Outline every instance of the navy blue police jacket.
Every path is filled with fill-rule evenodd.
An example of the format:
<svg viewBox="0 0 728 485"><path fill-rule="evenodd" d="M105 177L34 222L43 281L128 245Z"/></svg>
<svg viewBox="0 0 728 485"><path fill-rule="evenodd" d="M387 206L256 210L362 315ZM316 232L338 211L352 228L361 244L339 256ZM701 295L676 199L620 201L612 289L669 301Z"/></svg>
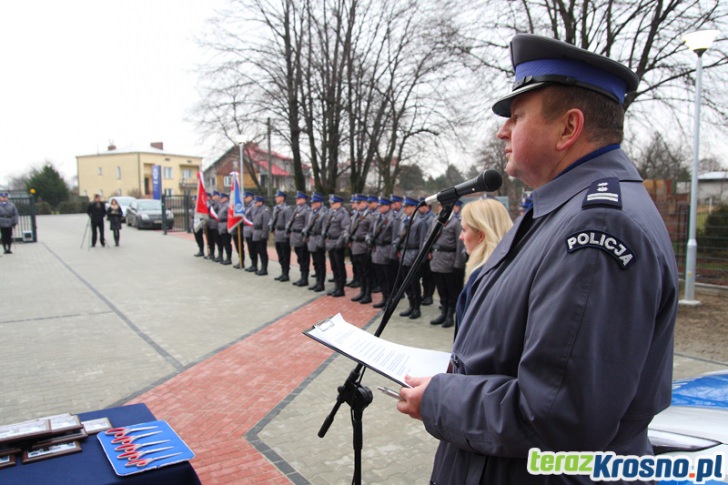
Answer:
<svg viewBox="0 0 728 485"><path fill-rule="evenodd" d="M525 217L516 223L461 295L460 314L451 360L451 371L434 376L423 394L421 413L426 430L440 441L430 482L438 484L502 484L591 483L587 476L532 475L527 472L527 457L531 447L546 451L613 451L624 456L652 454L646 430L653 416L670 404L674 330L678 296L678 280L675 256L664 223L633 164L617 145L594 153L533 193L533 222L527 233L514 245L514 237Z"/></svg>

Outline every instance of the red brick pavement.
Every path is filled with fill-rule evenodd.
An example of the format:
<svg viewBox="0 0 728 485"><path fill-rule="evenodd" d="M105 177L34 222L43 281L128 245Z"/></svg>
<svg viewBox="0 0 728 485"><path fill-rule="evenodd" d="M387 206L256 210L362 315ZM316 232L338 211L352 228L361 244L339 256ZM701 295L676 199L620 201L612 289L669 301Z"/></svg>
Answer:
<svg viewBox="0 0 728 485"><path fill-rule="evenodd" d="M348 293L344 298L321 297L289 314L131 401L130 403L144 402L158 418L166 420L196 453L192 463L203 484L230 484L251 483L282 484L291 482L243 437L249 431L332 354L327 348L303 336L301 332L320 319L338 312L345 313L349 322L361 327L378 313L371 305L361 305L348 299L359 290L347 289Z"/></svg>

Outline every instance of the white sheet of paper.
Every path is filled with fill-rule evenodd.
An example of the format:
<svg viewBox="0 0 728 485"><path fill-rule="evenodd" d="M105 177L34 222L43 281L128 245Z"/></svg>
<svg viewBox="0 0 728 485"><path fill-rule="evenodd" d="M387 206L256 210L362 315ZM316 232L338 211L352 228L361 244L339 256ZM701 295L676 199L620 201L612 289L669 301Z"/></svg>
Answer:
<svg viewBox="0 0 728 485"><path fill-rule="evenodd" d="M446 372L450 359L450 353L401 345L377 337L345 321L340 313L303 332L311 337L365 365L406 387L410 387L404 382L406 374L413 377L425 377Z"/></svg>

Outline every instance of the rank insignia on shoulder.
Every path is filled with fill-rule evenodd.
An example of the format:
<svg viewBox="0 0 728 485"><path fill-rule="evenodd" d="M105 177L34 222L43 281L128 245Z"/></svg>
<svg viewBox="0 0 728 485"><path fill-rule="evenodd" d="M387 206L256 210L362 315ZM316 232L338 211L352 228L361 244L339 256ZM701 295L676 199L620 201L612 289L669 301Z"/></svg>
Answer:
<svg viewBox="0 0 728 485"><path fill-rule="evenodd" d="M594 248L602 250L614 258L619 264L622 269L627 269L635 262L636 256L624 243L617 238L604 232L598 231L585 230L571 235L566 238L567 253L572 253L580 249L589 248Z"/></svg>
<svg viewBox="0 0 728 485"><path fill-rule="evenodd" d="M622 209L620 181L617 177L598 179L592 183L587 192L581 208L587 208L595 206L607 206Z"/></svg>

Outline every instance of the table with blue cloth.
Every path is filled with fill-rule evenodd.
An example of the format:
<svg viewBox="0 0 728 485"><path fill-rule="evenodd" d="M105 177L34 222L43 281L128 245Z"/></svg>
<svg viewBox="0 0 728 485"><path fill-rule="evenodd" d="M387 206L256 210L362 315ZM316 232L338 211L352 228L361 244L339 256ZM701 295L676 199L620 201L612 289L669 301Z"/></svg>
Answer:
<svg viewBox="0 0 728 485"><path fill-rule="evenodd" d="M15 465L0 470L0 485L21 485L34 484L59 485L154 484L165 483L185 485L200 485L199 479L190 462L184 462L122 477L116 475L96 436L92 435L80 441L82 452L45 459L26 464L18 457ZM145 404L135 404L78 414L79 420L84 421L107 417L114 428L157 420Z"/></svg>

